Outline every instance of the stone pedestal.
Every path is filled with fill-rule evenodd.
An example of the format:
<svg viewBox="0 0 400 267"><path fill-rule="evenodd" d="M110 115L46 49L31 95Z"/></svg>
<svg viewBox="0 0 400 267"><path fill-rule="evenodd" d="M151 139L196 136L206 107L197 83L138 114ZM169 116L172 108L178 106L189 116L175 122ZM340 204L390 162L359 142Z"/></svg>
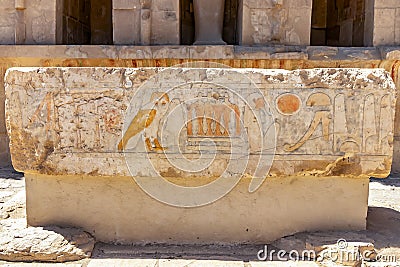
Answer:
<svg viewBox="0 0 400 267"><path fill-rule="evenodd" d="M26 174L27 210L28 221L30 225L65 224L83 227L102 241L135 242L267 242L285 235L307 230L365 229L369 177L385 177L389 174L392 160L395 101L395 86L388 73L380 69L315 69L290 71L257 69L226 69L222 67L196 64L195 68L190 67L166 68L16 68L7 70L6 79L6 116L13 166Z"/></svg>
<svg viewBox="0 0 400 267"><path fill-rule="evenodd" d="M95 236L98 241L109 242L124 242L199 243L245 242L264 243L284 236L303 231L330 230L363 230L366 226L369 178L357 179L337 177L293 177L268 179L259 190L251 194L247 191L251 179L244 179L227 195L218 201L206 206L194 208L177 208L162 203L147 195L137 184L134 179L129 177L55 176L32 174L26 174L28 224L36 226L43 225L72 225L81 227Z"/></svg>

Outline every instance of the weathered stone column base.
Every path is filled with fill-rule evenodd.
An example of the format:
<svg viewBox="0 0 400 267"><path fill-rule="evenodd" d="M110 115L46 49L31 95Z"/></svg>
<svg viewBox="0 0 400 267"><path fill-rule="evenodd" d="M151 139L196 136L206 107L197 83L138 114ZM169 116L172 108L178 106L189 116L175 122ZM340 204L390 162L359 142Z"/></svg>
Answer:
<svg viewBox="0 0 400 267"><path fill-rule="evenodd" d="M211 204L196 208L179 208L166 205L150 197L138 187L133 178L125 177L54 176L25 173L26 179L28 224L34 226L55 224L82 227L96 237L98 241L127 243L148 242L177 243L205 243L240 242L265 243L296 232L320 230L365 230L366 224L369 178L355 179L339 177L302 177L268 178L255 193L248 193L249 179L243 178L231 192L221 199Z"/></svg>

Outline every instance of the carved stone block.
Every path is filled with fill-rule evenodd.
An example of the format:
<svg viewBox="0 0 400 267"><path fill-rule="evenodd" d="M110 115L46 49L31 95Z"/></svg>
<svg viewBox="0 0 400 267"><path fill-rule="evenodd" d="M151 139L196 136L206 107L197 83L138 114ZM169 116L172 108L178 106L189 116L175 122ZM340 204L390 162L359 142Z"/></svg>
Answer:
<svg viewBox="0 0 400 267"><path fill-rule="evenodd" d="M257 69L227 69L208 62L172 68L13 68L6 72L6 119L13 165L26 174L28 224L33 225L65 223L85 228L102 241L134 242L139 241L176 242L266 242L299 231L329 229L364 229L367 209L368 177L385 177L389 174L392 160L395 101L395 86L389 74L381 69L302 69L293 71ZM185 223L176 228L176 218L181 218Z"/></svg>
<svg viewBox="0 0 400 267"><path fill-rule="evenodd" d="M114 68L16 68L8 70L6 78L7 122L11 143L11 151L15 168L21 171L49 174L68 174L133 175L152 176L152 173L135 168L128 170L123 163L124 155L118 147L130 123L148 120L149 125L137 131L123 146L130 147L136 158L137 166L143 167L147 158L139 155L150 154L160 164L161 172L168 173L171 167L163 158L167 153L174 154L174 145L184 145L180 152L191 154L192 145L196 146L202 138L209 138L219 146L229 149L228 142L237 142L251 157L264 149L258 142L273 139L268 154L274 155L268 175L274 177L307 174L326 176L385 177L389 173L392 153L395 94L395 85L387 73L379 69L322 69L287 71L283 70L241 69L170 68L165 70L154 68L132 69ZM158 113L155 103L165 101L165 110ZM154 122L150 122L148 110L156 112ZM158 154L156 138L165 153ZM170 113L176 105L181 109L179 114ZM183 136L178 136L175 127L179 127ZM183 138L179 144L172 142L178 137ZM233 140L216 141L228 136ZM235 127L237 136L231 137ZM230 153L221 153L222 159ZM149 135L151 146L146 143ZM218 106L226 106L228 111ZM193 106L187 101L194 101ZM179 117L181 124L176 124ZM166 133L161 136L162 129Z"/></svg>

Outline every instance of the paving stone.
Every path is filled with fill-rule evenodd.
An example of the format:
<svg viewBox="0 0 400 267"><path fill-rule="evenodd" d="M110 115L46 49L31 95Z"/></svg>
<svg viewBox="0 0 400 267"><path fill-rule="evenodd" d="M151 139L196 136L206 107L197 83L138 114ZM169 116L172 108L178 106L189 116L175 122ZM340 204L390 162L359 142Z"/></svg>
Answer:
<svg viewBox="0 0 400 267"><path fill-rule="evenodd" d="M26 228L16 227L11 220L7 226L14 229L4 230L0 232L0 259L8 261L32 261L55 262L75 261L85 258L90 257L95 242L92 236L87 233L75 228L62 228L54 226L44 228L38 227L30 227ZM4 221L0 221L3 225Z"/></svg>

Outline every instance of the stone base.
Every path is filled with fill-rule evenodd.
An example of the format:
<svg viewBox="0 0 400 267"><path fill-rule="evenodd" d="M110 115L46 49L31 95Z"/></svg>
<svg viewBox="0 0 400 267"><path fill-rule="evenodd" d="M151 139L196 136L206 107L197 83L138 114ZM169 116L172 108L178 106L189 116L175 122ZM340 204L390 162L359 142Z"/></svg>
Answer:
<svg viewBox="0 0 400 267"><path fill-rule="evenodd" d="M322 230L364 230L366 225L369 179L303 177L268 178L260 188L252 194L248 192L249 179L243 178L231 192L221 199L211 204L196 208L179 208L166 205L150 197L138 187L133 178L127 177L54 176L25 173L27 197L27 217L29 225L36 226L53 224L63 226L72 226L81 227L95 236L98 241L127 243L148 242L175 243L205 243L240 242L265 243L296 232Z"/></svg>

